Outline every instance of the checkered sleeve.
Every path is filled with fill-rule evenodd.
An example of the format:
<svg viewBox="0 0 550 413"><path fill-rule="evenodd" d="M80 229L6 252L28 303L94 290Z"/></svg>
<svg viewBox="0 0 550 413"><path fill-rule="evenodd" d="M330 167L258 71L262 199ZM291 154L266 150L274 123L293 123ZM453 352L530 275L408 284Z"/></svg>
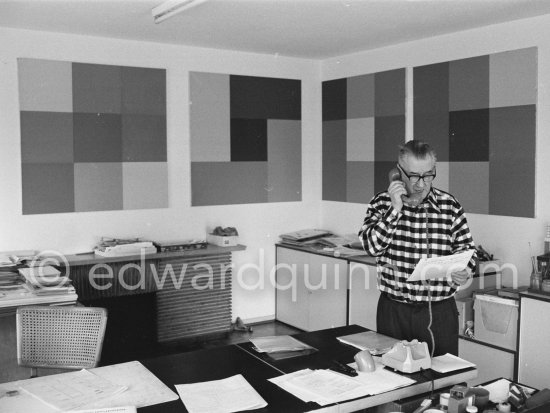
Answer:
<svg viewBox="0 0 550 413"><path fill-rule="evenodd" d="M476 263L477 255L475 250L475 246L467 221L463 208L457 201L456 203L455 210L453 215L454 217L451 230L453 236L452 247L452 252L453 254L466 251L472 249L474 250L472 257L468 264L468 267L474 274L476 270Z"/></svg>
<svg viewBox="0 0 550 413"><path fill-rule="evenodd" d="M395 210L392 205L388 194L383 192L374 197L372 201L368 204L366 215L362 226L359 232L359 237L365 251L372 256L379 256L384 253L392 241L401 213Z"/></svg>

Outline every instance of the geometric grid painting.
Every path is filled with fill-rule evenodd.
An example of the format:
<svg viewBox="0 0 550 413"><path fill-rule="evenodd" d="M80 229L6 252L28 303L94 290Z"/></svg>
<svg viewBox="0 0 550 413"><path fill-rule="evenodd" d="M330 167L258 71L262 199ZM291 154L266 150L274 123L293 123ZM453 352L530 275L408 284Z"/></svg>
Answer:
<svg viewBox="0 0 550 413"><path fill-rule="evenodd" d="M385 190L388 186L388 173L396 164L399 145L403 144L405 140L405 68L327 81L322 83L322 172L322 200L361 203L368 203L376 193Z"/></svg>
<svg viewBox="0 0 550 413"><path fill-rule="evenodd" d="M197 72L190 72L190 118L192 206L301 201L301 80L259 77Z"/></svg>
<svg viewBox="0 0 550 413"><path fill-rule="evenodd" d="M155 208L168 208L166 116L166 70L158 69L92 64L87 64L25 58L18 61L21 136L22 192L23 214L39 214L90 211Z"/></svg>
<svg viewBox="0 0 550 413"><path fill-rule="evenodd" d="M414 137L430 142L438 154L437 176L434 186L448 191L457 197L467 212L483 214L523 217L535 217L535 157L536 135L537 69L537 49L533 47L418 67L414 67Z"/></svg>

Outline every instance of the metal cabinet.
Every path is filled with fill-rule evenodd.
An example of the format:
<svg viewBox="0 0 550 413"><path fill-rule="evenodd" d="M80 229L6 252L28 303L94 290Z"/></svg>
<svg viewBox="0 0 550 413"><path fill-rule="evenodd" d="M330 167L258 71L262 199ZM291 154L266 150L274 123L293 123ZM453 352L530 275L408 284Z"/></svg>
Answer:
<svg viewBox="0 0 550 413"><path fill-rule="evenodd" d="M276 246L277 265L276 274L276 318L280 321L306 331L310 331L334 327L345 326L347 322L347 298L348 282L347 261L340 259L279 246Z"/></svg>

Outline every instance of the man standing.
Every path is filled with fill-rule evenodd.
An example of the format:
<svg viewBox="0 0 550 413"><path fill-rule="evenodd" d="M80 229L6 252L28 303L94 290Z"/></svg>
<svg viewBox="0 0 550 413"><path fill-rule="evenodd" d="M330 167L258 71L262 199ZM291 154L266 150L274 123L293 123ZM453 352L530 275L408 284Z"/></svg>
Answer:
<svg viewBox="0 0 550 413"><path fill-rule="evenodd" d="M417 140L412 140L400 147L397 166L402 179L391 182L387 190L376 195L368 205L364 223L359 233L364 248L369 254L377 257L378 287L381 292L377 312L377 332L402 340L416 339L427 342L434 356L449 353L458 355L458 313L454 297L458 287L466 283L475 267L475 250L466 270L452 273L450 279L445 278L412 282L408 280L420 258L449 255L475 248L462 207L453 195L432 187L432 183L436 176L436 153L428 144ZM419 203L409 202L407 196L419 199Z"/></svg>

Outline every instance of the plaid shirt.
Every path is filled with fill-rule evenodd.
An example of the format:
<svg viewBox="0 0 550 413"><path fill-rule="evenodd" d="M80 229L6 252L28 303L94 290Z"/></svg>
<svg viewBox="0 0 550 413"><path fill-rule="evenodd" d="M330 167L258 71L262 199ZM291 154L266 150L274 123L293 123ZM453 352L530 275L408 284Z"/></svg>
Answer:
<svg viewBox="0 0 550 413"><path fill-rule="evenodd" d="M411 282L407 281L420 258L448 255L475 248L463 209L455 197L441 190L432 187L424 202L415 209L405 204L399 213L392 206L389 192L382 192L376 195L368 205L365 220L359 234L364 249L370 254L377 257L378 282L380 291L388 293L393 299L408 302L428 301L430 293L433 301L440 301L454 295L458 286L445 279ZM476 256L475 252L467 266L474 272Z"/></svg>

